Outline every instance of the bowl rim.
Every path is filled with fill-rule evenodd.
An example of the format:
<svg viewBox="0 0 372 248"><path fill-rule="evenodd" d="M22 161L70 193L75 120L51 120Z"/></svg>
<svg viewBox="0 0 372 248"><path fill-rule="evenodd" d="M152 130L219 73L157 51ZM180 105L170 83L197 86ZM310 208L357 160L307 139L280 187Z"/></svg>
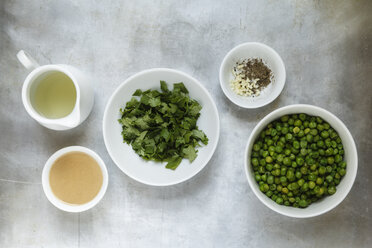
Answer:
<svg viewBox="0 0 372 248"><path fill-rule="evenodd" d="M358 156L356 147L355 142L350 132L344 123L336 116L327 110L317 106L308 104L292 104L277 109L269 113L256 124L249 137L245 148L244 163L244 168L248 183L251 189L258 199L266 206L272 210L278 213L289 217L300 218L308 218L318 216L323 214L333 209L339 205L346 197L349 193L355 181L357 173L358 165ZM335 204L327 206L321 211L317 212L313 214L301 214L282 212L279 208L280 205L269 204L263 200L264 195L258 190L257 183L253 180L249 171L248 170L248 166L250 166L250 160L249 156L250 154L249 147L252 142L254 142L253 137L255 136L259 129L262 129L263 123L274 115L278 113L298 107L302 107L316 110L328 115L340 124L341 128L346 134L351 142L350 146L351 148L351 153L355 153L355 172L352 176L352 181L348 184L344 193L338 200ZM285 113L282 114L285 115Z"/></svg>
<svg viewBox="0 0 372 248"><path fill-rule="evenodd" d="M263 43L257 42L246 42L238 45L234 47L226 54L221 63L219 70L219 76L220 86L225 96L232 102L236 105L243 108L250 109L254 109L262 107L267 105L274 101L280 95L284 88L286 81L286 72L285 65L282 59L278 53L271 47ZM280 70L283 74L283 79L279 84L279 91L275 94L273 98L266 101L261 104L254 106L253 107L250 103L246 104L241 104L234 99L230 94L226 88L225 86L226 82L223 79L223 68L225 68L226 64L232 53L236 51L236 50L245 49L243 48L247 46L259 46L269 51L271 54L270 56L274 58L279 62L281 68Z"/></svg>
<svg viewBox="0 0 372 248"><path fill-rule="evenodd" d="M55 152L49 157L44 166L42 173L42 187L45 194L48 200L57 208L66 212L71 212L76 213L86 211L94 207L101 201L105 194L107 190L109 178L107 168L104 162L100 156L95 152L87 147L79 146L70 146L59 149ZM62 156L72 152L81 152L90 156L97 162L100 167L102 174L103 178L102 185L97 195L93 199L86 203L78 205L74 205L66 203L59 199L52 191L49 181L49 174L52 167L55 161Z"/></svg>
<svg viewBox="0 0 372 248"><path fill-rule="evenodd" d="M152 68L150 69L146 69L136 73L129 77L117 87L110 97L106 105L103 117L102 129L106 149L109 153L110 157L118 168L126 175L134 180L147 185L161 187L175 185L186 181L190 179L196 175L205 168L214 154L218 145L220 134L220 119L218 110L215 102L210 94L203 84L199 83L201 82L188 74L178 70L169 68ZM145 74L159 71L166 72L170 72L179 74L187 78L194 83L196 83L204 92L207 96L209 101L212 103L212 107L213 111L216 115L218 120L216 124L217 128L217 135L216 140L210 153L207 157L206 162L197 170L189 176L182 179L173 181L169 183L154 183L143 180L125 170L125 169L121 167L114 157L111 150L108 147L108 138L105 131L107 129L105 121L107 117L108 109L115 97L122 88L129 82L137 77Z"/></svg>

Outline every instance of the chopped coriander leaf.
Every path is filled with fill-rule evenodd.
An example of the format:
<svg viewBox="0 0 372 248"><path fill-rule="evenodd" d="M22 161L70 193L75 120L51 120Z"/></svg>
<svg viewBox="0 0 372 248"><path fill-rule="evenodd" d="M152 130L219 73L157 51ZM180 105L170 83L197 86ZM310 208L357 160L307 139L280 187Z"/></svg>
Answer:
<svg viewBox="0 0 372 248"><path fill-rule="evenodd" d="M174 170L178 167L184 157L192 162L196 159L197 155L196 147L208 144L208 139L204 132L198 129L197 123L202 107L196 100L190 98L188 94L189 92L182 82L173 84L173 91L169 90L165 81L160 81L161 92L154 90L149 90L143 91L139 89L135 91L131 100L127 102L124 109L120 109L121 119L118 120L122 127L122 134L124 142L132 146L132 148L138 155L147 160L151 160L163 162L167 162L166 168Z"/></svg>

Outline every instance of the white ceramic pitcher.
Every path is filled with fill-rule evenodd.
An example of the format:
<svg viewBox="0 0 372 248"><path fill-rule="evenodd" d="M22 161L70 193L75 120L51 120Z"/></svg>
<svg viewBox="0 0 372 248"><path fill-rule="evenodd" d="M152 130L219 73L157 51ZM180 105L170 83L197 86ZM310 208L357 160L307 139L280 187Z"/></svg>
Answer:
<svg viewBox="0 0 372 248"><path fill-rule="evenodd" d="M22 50L17 53L17 57L24 67L29 70L32 70L25 80L22 91L22 101L29 115L42 125L50 129L57 130L65 130L73 128L82 123L88 116L92 109L94 100L94 93L91 82L87 76L79 70L69 65L60 64L54 65L45 65L41 66L27 53ZM34 108L31 103L31 89L33 85L39 81L38 79L56 71L63 73L71 79L76 89L76 100L75 105L71 113L63 118L55 119L49 119L39 114Z"/></svg>

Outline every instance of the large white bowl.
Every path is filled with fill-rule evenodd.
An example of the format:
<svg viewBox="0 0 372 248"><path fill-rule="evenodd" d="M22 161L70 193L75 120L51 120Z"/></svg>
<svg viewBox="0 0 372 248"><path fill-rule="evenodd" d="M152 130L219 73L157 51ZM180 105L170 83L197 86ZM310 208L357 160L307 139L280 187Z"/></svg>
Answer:
<svg viewBox="0 0 372 248"><path fill-rule="evenodd" d="M276 99L280 94L284 87L286 78L286 73L284 64L278 53L270 47L264 44L256 42L247 42L239 45L230 50L224 58L221 64L219 73L220 85L224 93L232 102L241 107L251 109L261 107L270 103ZM271 69L274 76L273 82L268 85L265 89L263 89L258 97L249 97L237 95L230 87L230 82L233 78L232 71L237 62L241 59L247 59L250 58L261 58L267 65Z"/></svg>
<svg viewBox="0 0 372 248"><path fill-rule="evenodd" d="M126 174L130 177L145 184L157 186L165 186L179 183L189 179L202 170L211 158L216 148L219 137L220 128L218 111L212 98L202 84L192 77L182 72L171 69L160 68L142 71L130 77L118 87L109 100L105 110L103 121L103 131L104 141L109 154L118 167ZM123 142L122 131L122 127L117 120L121 118L119 109L125 107L125 105L131 98L136 89L140 89L144 90L151 89L160 89L160 80L165 80L171 90L174 83L183 82L189 91L190 97L198 101L202 107L201 114L198 120L197 124L199 128L204 131L209 139L208 145L200 147L197 158L191 163L186 159L183 160L176 170L165 169L165 164L151 161L147 161L139 157L132 149L129 145Z"/></svg>
<svg viewBox="0 0 372 248"><path fill-rule="evenodd" d="M296 104L280 108L272 112L262 119L256 126L249 137L246 149L244 160L245 169L249 184L252 190L259 199L269 208L281 214L292 217L301 218L305 218L317 216L327 212L334 208L343 201L351 189L357 174L358 160L356 147L352 136L341 120L327 110L312 105ZM268 124L284 115L293 114L296 113L303 113L314 116L319 116L329 123L338 133L343 143L345 154L345 159L347 164L346 173L337 187L337 191L334 195L328 196L317 202L313 203L306 208L303 209L280 205L276 203L259 190L259 186L255 180L253 171L250 160L252 147L256 139L260 133Z"/></svg>

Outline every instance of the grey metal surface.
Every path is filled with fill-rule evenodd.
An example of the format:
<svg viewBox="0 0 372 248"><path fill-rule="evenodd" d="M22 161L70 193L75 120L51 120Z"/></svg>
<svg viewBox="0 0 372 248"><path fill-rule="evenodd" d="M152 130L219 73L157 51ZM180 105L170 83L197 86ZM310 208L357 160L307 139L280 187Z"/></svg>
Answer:
<svg viewBox="0 0 372 248"><path fill-rule="evenodd" d="M1 0L0 5L0 247L372 247L372 227L371 212L372 88L371 80L372 74L372 1L246 1L89 1L37 1ZM187 72L200 80L211 93L219 109L221 121L221 137L215 154L205 169L193 179L172 187L151 187L135 182L122 173L111 160L104 146L101 127L104 107L116 87L129 76L141 70L153 67L171 67ZM304 220L285 217L275 213L260 203L249 188L243 169L243 157L245 145L251 130L260 119L276 108L295 103L310 103L326 108L343 120L355 138L359 156L359 169L355 184L347 198L334 210L321 216ZM28 116L21 102L21 88L27 72L17 61L15 55L20 48L29 51L41 64L54 63L71 64L91 74L96 91L95 106L89 118L75 130L61 132L51 131L39 125ZM106 196L94 209L80 214L65 213L52 206L44 196L41 185L41 172L46 159L58 149L70 145L81 145L91 148L100 154L108 166L110 181ZM287 71L287 83L280 97L270 105L256 110L241 109L229 102L220 89L218 77L219 66L223 57L233 46L246 41L260 41L273 47L283 58Z"/></svg>

